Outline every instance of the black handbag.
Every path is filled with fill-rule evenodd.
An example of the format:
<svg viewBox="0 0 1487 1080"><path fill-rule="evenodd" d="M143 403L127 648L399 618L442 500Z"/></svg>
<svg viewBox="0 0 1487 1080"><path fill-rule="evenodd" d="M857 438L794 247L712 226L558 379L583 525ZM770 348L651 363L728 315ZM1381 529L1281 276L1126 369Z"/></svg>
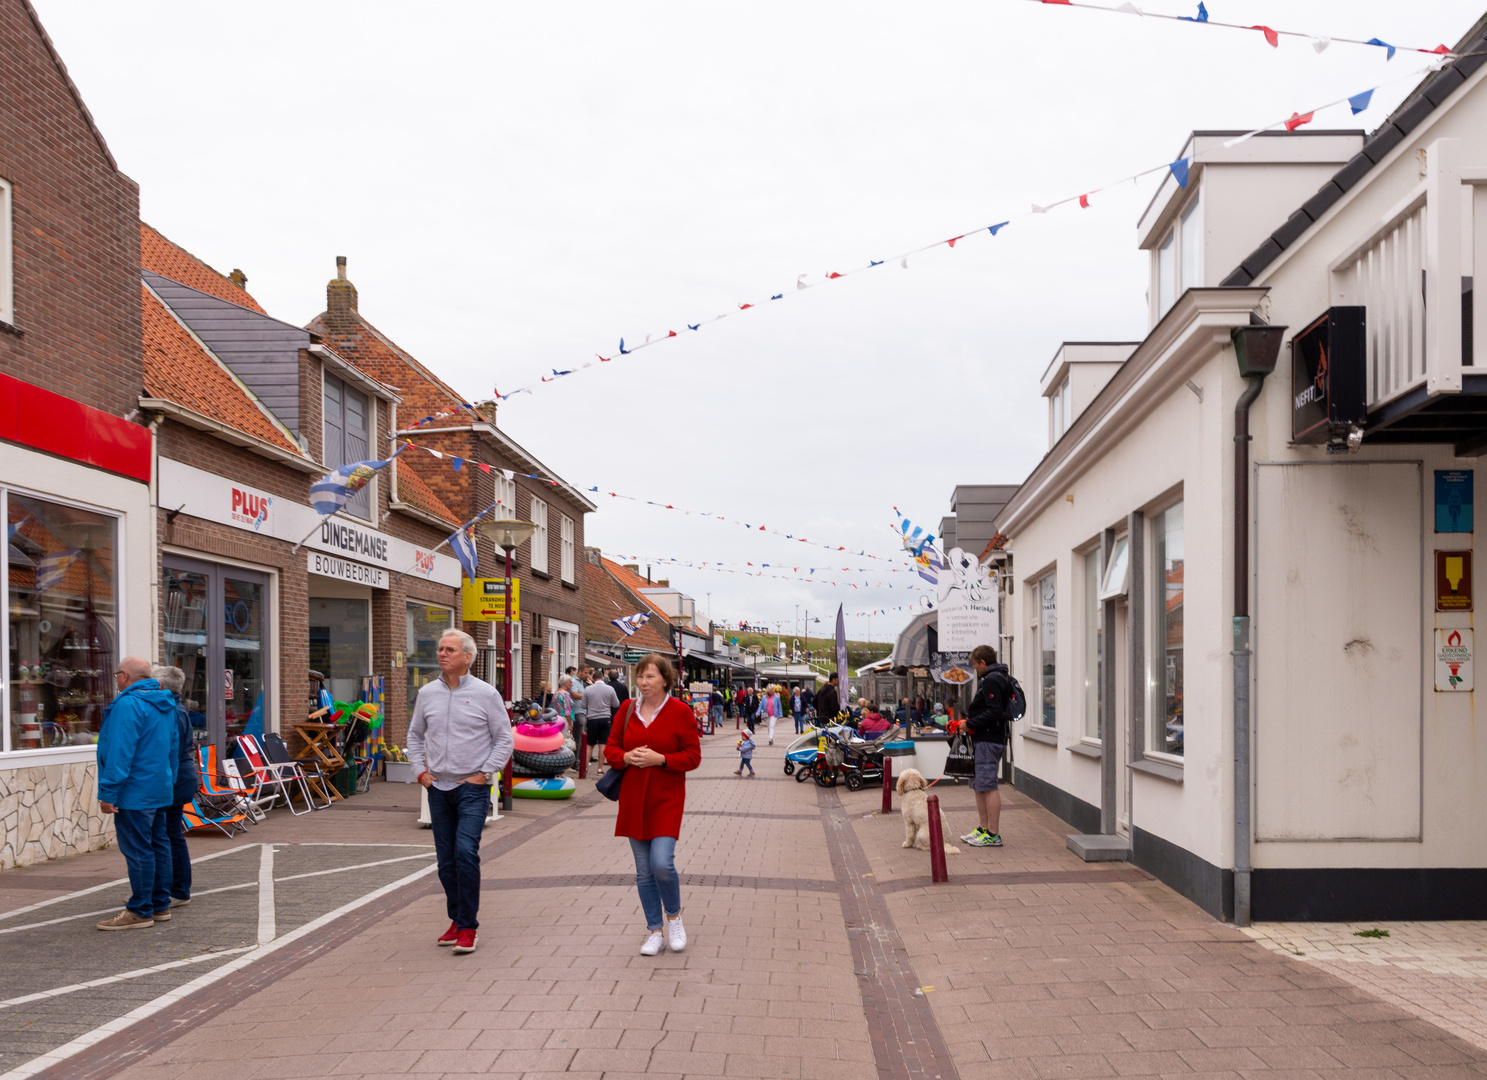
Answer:
<svg viewBox="0 0 1487 1080"><path fill-rule="evenodd" d="M596 782L596 790L604 797L610 801L618 801L625 767L616 768L612 767ZM620 731L620 744L623 749L624 732L629 718L629 712L626 712ZM632 703L627 702L626 706L633 709Z"/></svg>
<svg viewBox="0 0 1487 1080"><path fill-rule="evenodd" d="M949 751L944 769L944 775L954 777L974 777L974 751L968 734L960 733L950 738Z"/></svg>

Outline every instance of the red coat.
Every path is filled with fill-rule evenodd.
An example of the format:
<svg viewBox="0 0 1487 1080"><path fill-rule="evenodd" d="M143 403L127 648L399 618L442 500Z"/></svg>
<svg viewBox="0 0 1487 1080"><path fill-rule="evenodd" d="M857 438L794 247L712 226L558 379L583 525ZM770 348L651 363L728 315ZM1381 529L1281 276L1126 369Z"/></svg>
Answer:
<svg viewBox="0 0 1487 1080"><path fill-rule="evenodd" d="M686 703L670 697L648 727L632 712L638 705L638 697L627 701L615 717L605 751L605 760L612 768L624 768L623 753L644 745L665 756L665 767L627 768L621 782L615 835L645 841L660 836L678 837L685 803L685 773L698 767L702 756L695 713Z"/></svg>

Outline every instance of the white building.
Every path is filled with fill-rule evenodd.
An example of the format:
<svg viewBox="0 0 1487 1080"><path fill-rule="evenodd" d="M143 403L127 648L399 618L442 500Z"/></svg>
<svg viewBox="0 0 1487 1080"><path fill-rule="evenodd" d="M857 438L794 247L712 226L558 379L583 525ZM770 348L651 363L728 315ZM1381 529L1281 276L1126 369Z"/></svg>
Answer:
<svg viewBox="0 0 1487 1080"><path fill-rule="evenodd" d="M995 520L1011 583L1001 640L1031 704L1014 737L1018 786L1096 839L1070 839L1088 857L1129 857L1216 915L1262 919L1487 918L1487 750L1478 743L1471 666L1474 458L1487 451L1487 372L1470 361L1487 355L1487 321L1471 285L1476 251L1487 253L1487 43L1480 23L1456 51L1471 54L1430 77L1379 131L1269 133L1226 149L1238 132L1195 132L1182 153L1193 161L1185 189L1169 176L1139 223L1138 243L1151 253L1150 332L1141 343L1065 344L1044 376L1051 449ZM1274 374L1264 378L1264 337L1280 348ZM1250 399L1248 445L1235 430Z"/></svg>

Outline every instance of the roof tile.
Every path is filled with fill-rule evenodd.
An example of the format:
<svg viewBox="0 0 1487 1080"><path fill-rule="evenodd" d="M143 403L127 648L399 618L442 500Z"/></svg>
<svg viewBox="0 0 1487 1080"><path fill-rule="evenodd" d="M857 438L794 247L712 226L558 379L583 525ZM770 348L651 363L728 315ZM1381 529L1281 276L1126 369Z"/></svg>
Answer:
<svg viewBox="0 0 1487 1080"><path fill-rule="evenodd" d="M627 638L610 620L636 613L636 598L620 584L608 570L613 564L604 559L604 566L597 566L584 558L585 640L623 643L626 647L675 654L668 637L654 624L659 620L663 625L669 621L641 598L641 602L652 611L652 619Z"/></svg>
<svg viewBox="0 0 1487 1080"><path fill-rule="evenodd" d="M141 267L218 298L263 314L268 314L247 291L165 237L152 227L141 221Z"/></svg>
<svg viewBox="0 0 1487 1080"><path fill-rule="evenodd" d="M439 498L411 466L404 461L397 470L397 495L399 500L408 504L414 508L442 519L456 528L463 523Z"/></svg>

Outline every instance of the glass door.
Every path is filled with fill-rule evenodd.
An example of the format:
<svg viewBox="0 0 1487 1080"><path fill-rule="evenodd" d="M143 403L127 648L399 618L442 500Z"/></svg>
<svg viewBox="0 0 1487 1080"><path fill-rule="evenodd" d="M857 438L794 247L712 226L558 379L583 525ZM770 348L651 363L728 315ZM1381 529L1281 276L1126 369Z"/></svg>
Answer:
<svg viewBox="0 0 1487 1080"><path fill-rule="evenodd" d="M269 680L270 637L267 626L267 575L167 555L164 567L164 664L181 667L186 677L182 696L198 742L211 742L224 754L226 739L241 734L264 734Z"/></svg>

